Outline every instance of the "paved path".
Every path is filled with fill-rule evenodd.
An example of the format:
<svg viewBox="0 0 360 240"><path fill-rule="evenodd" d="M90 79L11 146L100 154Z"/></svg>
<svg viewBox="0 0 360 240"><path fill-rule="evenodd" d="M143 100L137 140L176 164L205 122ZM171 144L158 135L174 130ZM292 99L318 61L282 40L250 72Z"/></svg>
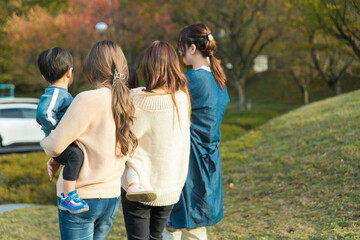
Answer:
<svg viewBox="0 0 360 240"><path fill-rule="evenodd" d="M24 153L38 151L43 151L43 150L40 145L32 145L27 146L23 146L5 147L0 148L0 154L4 154L19 153Z"/></svg>
<svg viewBox="0 0 360 240"><path fill-rule="evenodd" d="M4 205L0 205L0 213L8 211L10 211L20 208L29 207L33 205L31 204L2 204Z"/></svg>

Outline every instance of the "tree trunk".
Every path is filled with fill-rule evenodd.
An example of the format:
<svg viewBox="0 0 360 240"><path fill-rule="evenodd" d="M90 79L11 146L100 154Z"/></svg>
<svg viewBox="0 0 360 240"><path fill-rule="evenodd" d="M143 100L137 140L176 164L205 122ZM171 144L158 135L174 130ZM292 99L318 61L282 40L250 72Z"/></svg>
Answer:
<svg viewBox="0 0 360 240"><path fill-rule="evenodd" d="M309 103L309 96L308 89L306 88L302 88L303 101L304 105L310 104Z"/></svg>
<svg viewBox="0 0 360 240"><path fill-rule="evenodd" d="M339 81L330 81L332 82L328 82L328 84L332 91L333 95L333 96L337 96L341 94L341 86Z"/></svg>
<svg viewBox="0 0 360 240"><path fill-rule="evenodd" d="M238 84L236 88L236 107L237 111L241 111L245 110L245 91L242 85L240 84Z"/></svg>

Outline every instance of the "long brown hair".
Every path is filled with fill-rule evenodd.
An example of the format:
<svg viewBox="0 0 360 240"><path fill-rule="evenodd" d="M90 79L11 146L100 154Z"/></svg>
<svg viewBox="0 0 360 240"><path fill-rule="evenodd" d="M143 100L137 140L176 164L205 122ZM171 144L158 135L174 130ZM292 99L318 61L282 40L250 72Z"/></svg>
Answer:
<svg viewBox="0 0 360 240"><path fill-rule="evenodd" d="M187 85L187 79L181 71L178 57L174 48L168 43L164 41L153 41L150 45L146 50L140 66L140 71L143 77L145 84L146 90L151 90L159 88L165 89L171 96L174 104L176 108L179 121L180 119L178 107L175 98L175 93L180 90L186 93L188 97L189 105L189 114L191 110Z"/></svg>
<svg viewBox="0 0 360 240"><path fill-rule="evenodd" d="M220 61L214 56L214 52L216 49L216 43L211 34L210 29L206 25L201 23L202 24L196 24L190 25L182 29L179 34L178 43L179 50L181 50L184 56L186 52L186 48L190 47L193 43L195 45L197 50L201 53L203 57L210 57L210 67L215 79L220 87L224 90L227 80L227 79L222 68L221 69Z"/></svg>
<svg viewBox="0 0 360 240"><path fill-rule="evenodd" d="M135 149L138 143L135 135L130 129L134 121L135 110L130 92L126 85L128 74L128 67L126 59L119 45L113 41L105 40L95 43L89 51L84 63L83 70L85 76L94 87L97 84L101 84L107 87L111 86L112 96L112 111L116 127L116 145L115 154L118 156L125 156L132 153ZM120 74L124 74L113 82L115 70Z"/></svg>

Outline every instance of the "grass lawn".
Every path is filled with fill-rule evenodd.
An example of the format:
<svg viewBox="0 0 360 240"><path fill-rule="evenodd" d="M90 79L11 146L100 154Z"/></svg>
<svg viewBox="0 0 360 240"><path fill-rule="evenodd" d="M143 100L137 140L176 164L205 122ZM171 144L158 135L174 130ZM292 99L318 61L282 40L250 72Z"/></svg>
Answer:
<svg viewBox="0 0 360 240"><path fill-rule="evenodd" d="M359 116L360 92L358 91L299 108L285 115L275 118L259 128L249 131L240 137L228 135L221 144L224 190L224 219L216 226L208 228L209 240L258 239L360 239L360 131ZM58 239L57 211L55 206L43 206L23 209L0 214L0 239ZM235 128L250 129L263 121L245 120L248 113L258 119L267 114L270 118L276 116L276 113L269 111L256 117L256 110L239 115L230 111L223 122L229 128L222 131L231 131ZM107 239L127 239L120 210ZM4 161L11 161L6 157L0 156L0 165ZM9 179L3 173L0 169L0 179ZM35 156L44 159L42 165L47 157ZM34 157L29 154L28 158Z"/></svg>
<svg viewBox="0 0 360 240"><path fill-rule="evenodd" d="M280 117L272 120L258 130L250 132L246 135L222 145L222 162L224 178L225 218L220 224L209 229L211 239L360 239L360 132L359 115L360 91L319 102L298 109Z"/></svg>

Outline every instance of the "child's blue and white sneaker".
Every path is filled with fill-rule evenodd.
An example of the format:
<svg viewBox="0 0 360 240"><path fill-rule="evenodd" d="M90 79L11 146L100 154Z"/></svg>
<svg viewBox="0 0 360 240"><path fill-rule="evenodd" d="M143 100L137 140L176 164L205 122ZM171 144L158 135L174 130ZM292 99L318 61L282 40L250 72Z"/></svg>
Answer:
<svg viewBox="0 0 360 240"><path fill-rule="evenodd" d="M66 211L68 211L73 214L75 214L87 211L89 210L89 207L87 203L79 197L76 190L72 191L72 193L71 191L65 199L63 192L61 195L61 201L59 205L59 209Z"/></svg>

